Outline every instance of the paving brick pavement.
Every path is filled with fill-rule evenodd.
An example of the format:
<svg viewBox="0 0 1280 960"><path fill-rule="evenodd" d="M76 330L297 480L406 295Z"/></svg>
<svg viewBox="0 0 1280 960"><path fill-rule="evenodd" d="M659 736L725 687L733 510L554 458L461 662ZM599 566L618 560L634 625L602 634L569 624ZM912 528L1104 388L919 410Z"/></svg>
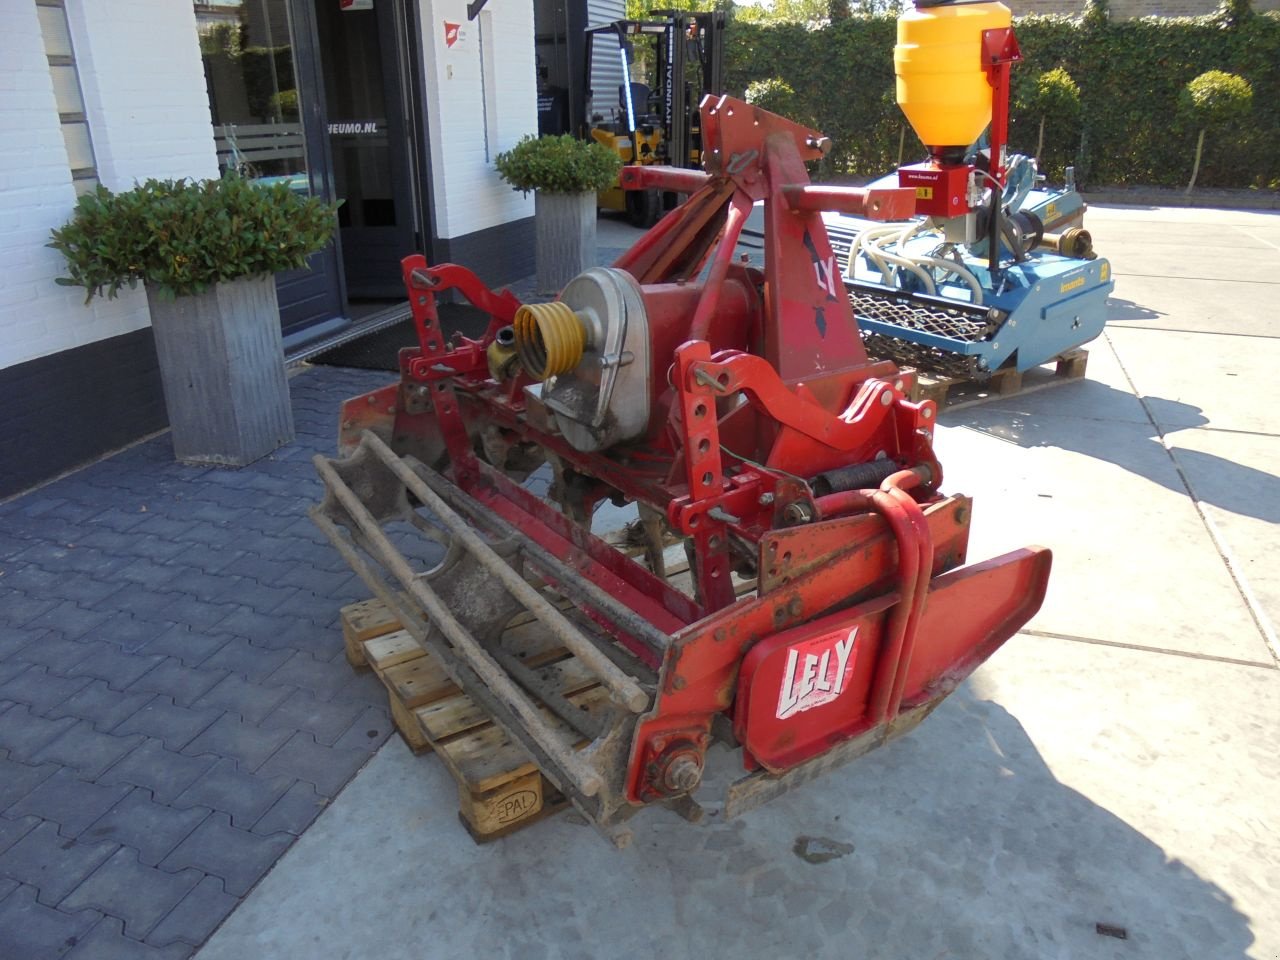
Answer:
<svg viewBox="0 0 1280 960"><path fill-rule="evenodd" d="M290 379L298 441L240 471L175 464L168 435L149 440L0 506L0 957L184 960L200 945L383 742L392 728L378 681L352 672L343 658L337 610L364 595L361 586L304 515L321 491L309 457L332 451L340 401L389 380L381 373L316 367Z"/></svg>

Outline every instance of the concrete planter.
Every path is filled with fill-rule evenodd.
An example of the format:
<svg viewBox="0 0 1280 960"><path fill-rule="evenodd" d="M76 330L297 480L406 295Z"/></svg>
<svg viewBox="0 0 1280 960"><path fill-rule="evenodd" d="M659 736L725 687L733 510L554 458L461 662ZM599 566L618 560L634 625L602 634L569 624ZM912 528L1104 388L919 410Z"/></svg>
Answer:
<svg viewBox="0 0 1280 960"><path fill-rule="evenodd" d="M537 292L542 295L555 295L572 279L587 268L595 265L596 239L597 194L592 192L574 194L550 193L535 190Z"/></svg>
<svg viewBox="0 0 1280 960"><path fill-rule="evenodd" d="M190 462L244 466L295 438L284 360L274 280L270 275L221 283L202 294L164 302L148 290L148 299L176 458Z"/></svg>

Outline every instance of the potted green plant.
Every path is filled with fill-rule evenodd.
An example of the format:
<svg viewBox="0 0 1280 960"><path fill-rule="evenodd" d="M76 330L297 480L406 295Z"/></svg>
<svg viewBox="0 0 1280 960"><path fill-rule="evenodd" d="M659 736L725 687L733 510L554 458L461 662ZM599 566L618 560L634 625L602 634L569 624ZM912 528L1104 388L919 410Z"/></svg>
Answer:
<svg viewBox="0 0 1280 960"><path fill-rule="evenodd" d="M597 192L616 184L621 162L617 154L597 143L587 143L567 134L559 136L524 137L510 150L496 156L497 171L516 190L535 192L535 247L538 293L555 294L575 276L595 264Z"/></svg>
<svg viewBox="0 0 1280 960"><path fill-rule="evenodd" d="M69 223L53 231L50 245L66 257L67 274L56 282L86 287L86 304L97 294L113 299L123 286L145 285L176 456L181 460L241 466L292 440L294 434L284 362L273 273L305 266L308 255L327 244L336 225L335 207L291 190L287 184L267 186L232 176L215 181L150 180L128 191L114 193L102 186L80 197Z"/></svg>

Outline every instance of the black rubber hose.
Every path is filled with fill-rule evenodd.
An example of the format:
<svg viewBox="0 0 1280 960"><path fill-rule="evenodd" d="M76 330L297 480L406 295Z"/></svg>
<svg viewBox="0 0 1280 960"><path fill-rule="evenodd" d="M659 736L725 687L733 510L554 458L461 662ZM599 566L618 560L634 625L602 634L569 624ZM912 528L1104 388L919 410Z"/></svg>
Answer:
<svg viewBox="0 0 1280 960"><path fill-rule="evenodd" d="M850 490L878 488L885 479L902 468L892 459L882 459L835 469L817 475L811 482L815 496L819 497L834 493Z"/></svg>
<svg viewBox="0 0 1280 960"><path fill-rule="evenodd" d="M993 185L989 222L989 271L994 289L999 269L1000 213L1002 198L1002 192L997 186Z"/></svg>

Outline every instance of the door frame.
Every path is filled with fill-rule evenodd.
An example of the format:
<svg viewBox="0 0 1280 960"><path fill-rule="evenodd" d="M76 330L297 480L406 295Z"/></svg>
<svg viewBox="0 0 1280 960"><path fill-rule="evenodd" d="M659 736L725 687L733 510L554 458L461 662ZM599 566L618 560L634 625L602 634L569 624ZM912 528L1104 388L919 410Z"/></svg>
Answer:
<svg viewBox="0 0 1280 960"><path fill-rule="evenodd" d="M299 105L310 185L313 195L332 203L336 194L333 173L333 165L326 132L327 107L318 54L318 29L312 0L288 0L288 12L294 35L291 39L299 89ZM345 272L342 268L340 233L335 229L331 245L334 253L342 308L346 308L347 298Z"/></svg>
<svg viewBox="0 0 1280 960"><path fill-rule="evenodd" d="M403 0L394 4L401 37L401 66L405 95L406 141L409 148L409 167L417 213L415 251L423 254L433 263L436 243L435 221L433 204L432 147L425 90L426 68L421 4L425 0Z"/></svg>
<svg viewBox="0 0 1280 960"><path fill-rule="evenodd" d="M388 172L397 224L385 227L348 227L337 230L338 262L341 270L344 309L349 307L351 296L394 297L402 292L393 277L398 277L398 270L390 270L383 280L361 285L358 277L349 276L342 238L343 231L386 230L389 234L370 234L368 247L381 243L396 248L396 261L406 255L421 247L421 237L430 232L431 211L420 185L425 145L415 139L427 133L421 93L413 68L420 56L421 40L411 32L417 0L382 0L373 9L381 67L370 80L381 84L384 103ZM338 199L333 144L328 125L335 121L326 94L326 82L341 82L341 75L326 75L319 31L322 2L334 5L331 16L342 17L337 11L338 0L290 0L292 7L301 9L308 34L305 39L308 79L317 109L307 115L305 138L309 148L315 142L323 159L327 199ZM334 20L329 29L339 29L340 20ZM355 242L355 236L348 233L347 242ZM399 241L388 239L398 233Z"/></svg>

